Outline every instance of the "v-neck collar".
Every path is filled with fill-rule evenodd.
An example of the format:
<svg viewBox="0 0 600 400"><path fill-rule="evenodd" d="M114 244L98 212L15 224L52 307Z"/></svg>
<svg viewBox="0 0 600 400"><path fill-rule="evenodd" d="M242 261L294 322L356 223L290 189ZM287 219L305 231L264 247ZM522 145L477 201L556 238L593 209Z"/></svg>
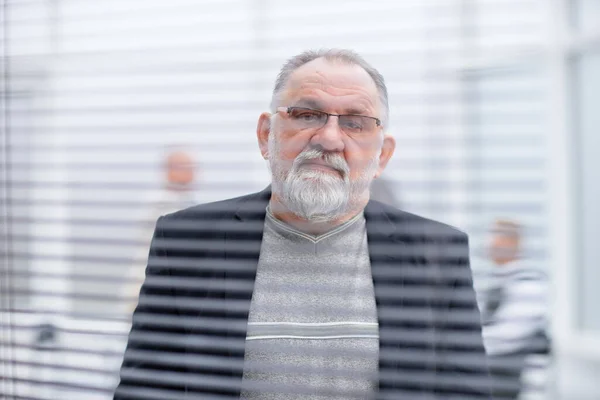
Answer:
<svg viewBox="0 0 600 400"><path fill-rule="evenodd" d="M312 235L304 232L276 218L272 213L268 204L266 210L266 218L272 225L275 230L281 233L291 234L315 244L332 237L348 229L354 225L359 221L364 219L364 214L362 211L347 221L326 232L319 235Z"/></svg>

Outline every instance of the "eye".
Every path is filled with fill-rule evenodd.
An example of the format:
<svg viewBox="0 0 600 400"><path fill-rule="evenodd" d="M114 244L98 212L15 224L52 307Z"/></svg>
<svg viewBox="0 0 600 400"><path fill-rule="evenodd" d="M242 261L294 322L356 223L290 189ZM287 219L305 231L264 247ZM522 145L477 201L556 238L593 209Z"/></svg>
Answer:
<svg viewBox="0 0 600 400"><path fill-rule="evenodd" d="M364 127L364 122L362 117L358 116L353 116L347 115L349 116L343 116L342 120L340 122L341 126L344 128L349 130L353 132L362 132Z"/></svg>
<svg viewBox="0 0 600 400"><path fill-rule="evenodd" d="M299 120L307 121L308 122L318 120L320 115L318 112L309 110L293 110L291 114L292 118Z"/></svg>
<svg viewBox="0 0 600 400"><path fill-rule="evenodd" d="M311 112L302 112L298 117L298 118L308 122L308 121L312 121L317 120L319 116L317 113Z"/></svg>
<svg viewBox="0 0 600 400"><path fill-rule="evenodd" d="M290 115L292 119L304 123L320 123L325 119L326 115L316 110L304 109L299 109L295 108L290 111Z"/></svg>

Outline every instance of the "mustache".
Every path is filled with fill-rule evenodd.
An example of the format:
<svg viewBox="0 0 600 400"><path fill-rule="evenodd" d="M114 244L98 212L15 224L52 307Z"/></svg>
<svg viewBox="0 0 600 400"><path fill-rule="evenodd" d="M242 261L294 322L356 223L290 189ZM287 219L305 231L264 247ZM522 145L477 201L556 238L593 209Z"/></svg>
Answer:
<svg viewBox="0 0 600 400"><path fill-rule="evenodd" d="M347 163L341 155L336 153L325 152L319 149L310 149L305 151L304 151L297 156L293 163L292 170L297 171L301 165L307 161L315 159L319 159L323 160L326 164L341 173L343 177L348 176L350 169Z"/></svg>

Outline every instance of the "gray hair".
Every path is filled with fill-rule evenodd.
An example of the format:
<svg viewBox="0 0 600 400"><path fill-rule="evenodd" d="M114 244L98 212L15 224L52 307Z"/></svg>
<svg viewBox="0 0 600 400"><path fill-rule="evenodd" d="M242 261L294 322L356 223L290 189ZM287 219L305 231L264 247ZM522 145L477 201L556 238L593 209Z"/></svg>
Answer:
<svg viewBox="0 0 600 400"><path fill-rule="evenodd" d="M382 106L381 115L382 125L387 128L389 115L388 92L383 76L362 57L354 51L345 49L323 49L319 50L308 50L289 59L282 67L277 77L272 97L271 106L271 110L274 114L276 110L278 98L282 91L290 76L295 70L308 63L319 58L324 58L329 61L336 61L345 63L351 65L357 65L364 69L371 77L379 93L379 99Z"/></svg>

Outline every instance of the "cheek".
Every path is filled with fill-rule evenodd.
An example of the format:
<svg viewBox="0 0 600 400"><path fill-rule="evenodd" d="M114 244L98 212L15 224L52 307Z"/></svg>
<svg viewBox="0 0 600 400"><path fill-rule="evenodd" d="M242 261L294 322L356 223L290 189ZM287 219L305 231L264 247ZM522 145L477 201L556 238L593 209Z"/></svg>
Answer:
<svg viewBox="0 0 600 400"><path fill-rule="evenodd" d="M278 137L278 158L283 161L293 162L298 155L309 147L311 135L300 132L282 131Z"/></svg>
<svg viewBox="0 0 600 400"><path fill-rule="evenodd" d="M493 243L494 247L502 249L506 249L511 247L512 244L510 240L507 240L503 238L496 238Z"/></svg>
<svg viewBox="0 0 600 400"><path fill-rule="evenodd" d="M344 156L351 170L351 176L359 176L363 173L365 169L369 167L375 157L379 154L380 150L376 145L370 144L366 144L348 143L345 148L344 152Z"/></svg>

